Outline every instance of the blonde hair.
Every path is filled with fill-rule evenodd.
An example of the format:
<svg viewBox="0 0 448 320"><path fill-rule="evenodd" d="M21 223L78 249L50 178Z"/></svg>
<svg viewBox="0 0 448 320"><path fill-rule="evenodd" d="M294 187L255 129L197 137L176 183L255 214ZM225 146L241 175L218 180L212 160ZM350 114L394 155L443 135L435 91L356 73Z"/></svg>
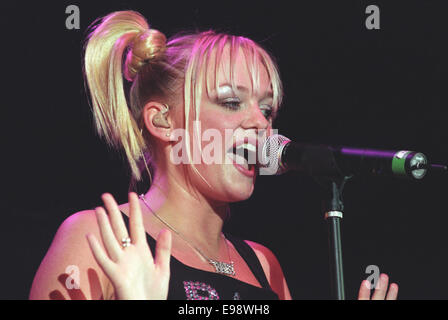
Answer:
<svg viewBox="0 0 448 320"><path fill-rule="evenodd" d="M222 61L222 53L227 45L229 49L231 70L230 81L235 86L233 79L236 57L241 48L251 75L254 89L259 85L260 64L266 69L272 85L274 105L277 109L281 104L283 92L278 69L272 57L260 46L248 38L209 31L176 36L167 41L166 37L160 32L150 28L145 18L136 11L118 11L98 19L94 22L86 42L84 60L84 72L90 93L95 124L98 134L104 138L109 145L124 151L132 173L132 179L141 180L142 164L146 157L150 162L156 155L151 153L151 138L144 128L141 112L144 105L153 98L168 104L183 94L184 104L186 142L188 147L190 139L188 132L191 110L195 115L195 120L199 120L200 104L204 80L208 91L219 83L215 75L215 84L209 83L207 76L211 71L216 75ZM132 83L128 97L124 89L123 77ZM188 160L192 158L187 147ZM192 165L193 170L201 176L196 168ZM209 63L214 59L214 64ZM123 63L124 54L126 58Z"/></svg>

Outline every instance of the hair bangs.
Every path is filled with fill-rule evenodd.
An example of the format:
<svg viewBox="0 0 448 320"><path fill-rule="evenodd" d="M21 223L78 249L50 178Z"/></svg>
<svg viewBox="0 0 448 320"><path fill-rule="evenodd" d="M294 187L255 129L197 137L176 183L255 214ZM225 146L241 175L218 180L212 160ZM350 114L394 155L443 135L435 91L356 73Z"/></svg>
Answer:
<svg viewBox="0 0 448 320"><path fill-rule="evenodd" d="M282 101L283 91L279 73L276 65L272 58L264 49L248 38L223 34L215 34L210 36L210 40L203 58L198 69L201 74L201 78L205 80L205 86L207 94L218 88L223 83L230 84L234 92L237 90L237 84L234 76L238 67L236 62L240 54L244 55L244 59L249 76L251 80L251 90L254 92L259 92L261 88L260 84L261 74L264 70L270 80L273 97L273 103L276 110L280 107ZM229 78L222 79L218 76L220 68L227 68L224 73ZM200 82L196 82L198 86Z"/></svg>

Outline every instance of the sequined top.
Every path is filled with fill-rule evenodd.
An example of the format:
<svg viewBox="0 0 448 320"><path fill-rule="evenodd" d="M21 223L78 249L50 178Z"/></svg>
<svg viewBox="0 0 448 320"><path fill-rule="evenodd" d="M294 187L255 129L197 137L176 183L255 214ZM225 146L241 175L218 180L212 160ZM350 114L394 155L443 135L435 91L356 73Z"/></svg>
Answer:
<svg viewBox="0 0 448 320"><path fill-rule="evenodd" d="M269 300L278 300L278 295L271 289L261 265L253 249L244 241L226 233L225 236L233 245L240 255L245 261L260 284L261 288L249 284L231 277L213 272L206 271L187 266L172 256L170 260L170 279L168 297L169 300ZM147 240L152 252L155 252L156 242L147 232ZM129 226L129 219L123 212L123 217L127 226Z"/></svg>

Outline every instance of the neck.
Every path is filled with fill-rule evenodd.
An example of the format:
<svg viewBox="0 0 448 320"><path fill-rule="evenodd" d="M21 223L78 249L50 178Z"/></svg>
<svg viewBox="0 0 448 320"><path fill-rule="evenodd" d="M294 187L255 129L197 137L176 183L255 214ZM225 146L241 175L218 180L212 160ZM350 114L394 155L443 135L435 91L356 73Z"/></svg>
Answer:
<svg viewBox="0 0 448 320"><path fill-rule="evenodd" d="M147 202L151 208L158 216L186 238L193 243L201 247L207 247L214 251L219 250L222 239L221 233L228 206L228 203L215 203L208 200L198 192L192 192L187 189L186 185L173 178L169 179L166 175L161 176L156 176L148 192L144 195ZM150 211L143 203L143 212Z"/></svg>

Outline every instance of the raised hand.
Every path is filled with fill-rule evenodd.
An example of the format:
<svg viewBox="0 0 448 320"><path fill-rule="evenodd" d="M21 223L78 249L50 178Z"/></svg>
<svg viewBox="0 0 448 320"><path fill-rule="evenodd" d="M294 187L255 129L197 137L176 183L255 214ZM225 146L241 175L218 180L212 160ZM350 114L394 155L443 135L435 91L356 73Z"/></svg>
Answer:
<svg viewBox="0 0 448 320"><path fill-rule="evenodd" d="M388 288L389 277L385 274L381 274L378 281L372 297L371 296L371 285L368 280L364 280L361 285L358 296L358 300L396 300L398 293L398 285L395 283L390 284L389 289Z"/></svg>
<svg viewBox="0 0 448 320"><path fill-rule="evenodd" d="M148 245L144 228L139 200L135 192L130 192L129 197L130 212L129 217L130 236L124 223L122 215L112 195L105 193L102 197L106 210L102 206L95 209L97 219L104 248L92 233L87 235L88 242L95 259L114 287L116 299L125 300L162 300L167 298L170 273L171 234L169 230L163 230L158 234L155 256L154 258ZM126 241L130 237L130 240Z"/></svg>

